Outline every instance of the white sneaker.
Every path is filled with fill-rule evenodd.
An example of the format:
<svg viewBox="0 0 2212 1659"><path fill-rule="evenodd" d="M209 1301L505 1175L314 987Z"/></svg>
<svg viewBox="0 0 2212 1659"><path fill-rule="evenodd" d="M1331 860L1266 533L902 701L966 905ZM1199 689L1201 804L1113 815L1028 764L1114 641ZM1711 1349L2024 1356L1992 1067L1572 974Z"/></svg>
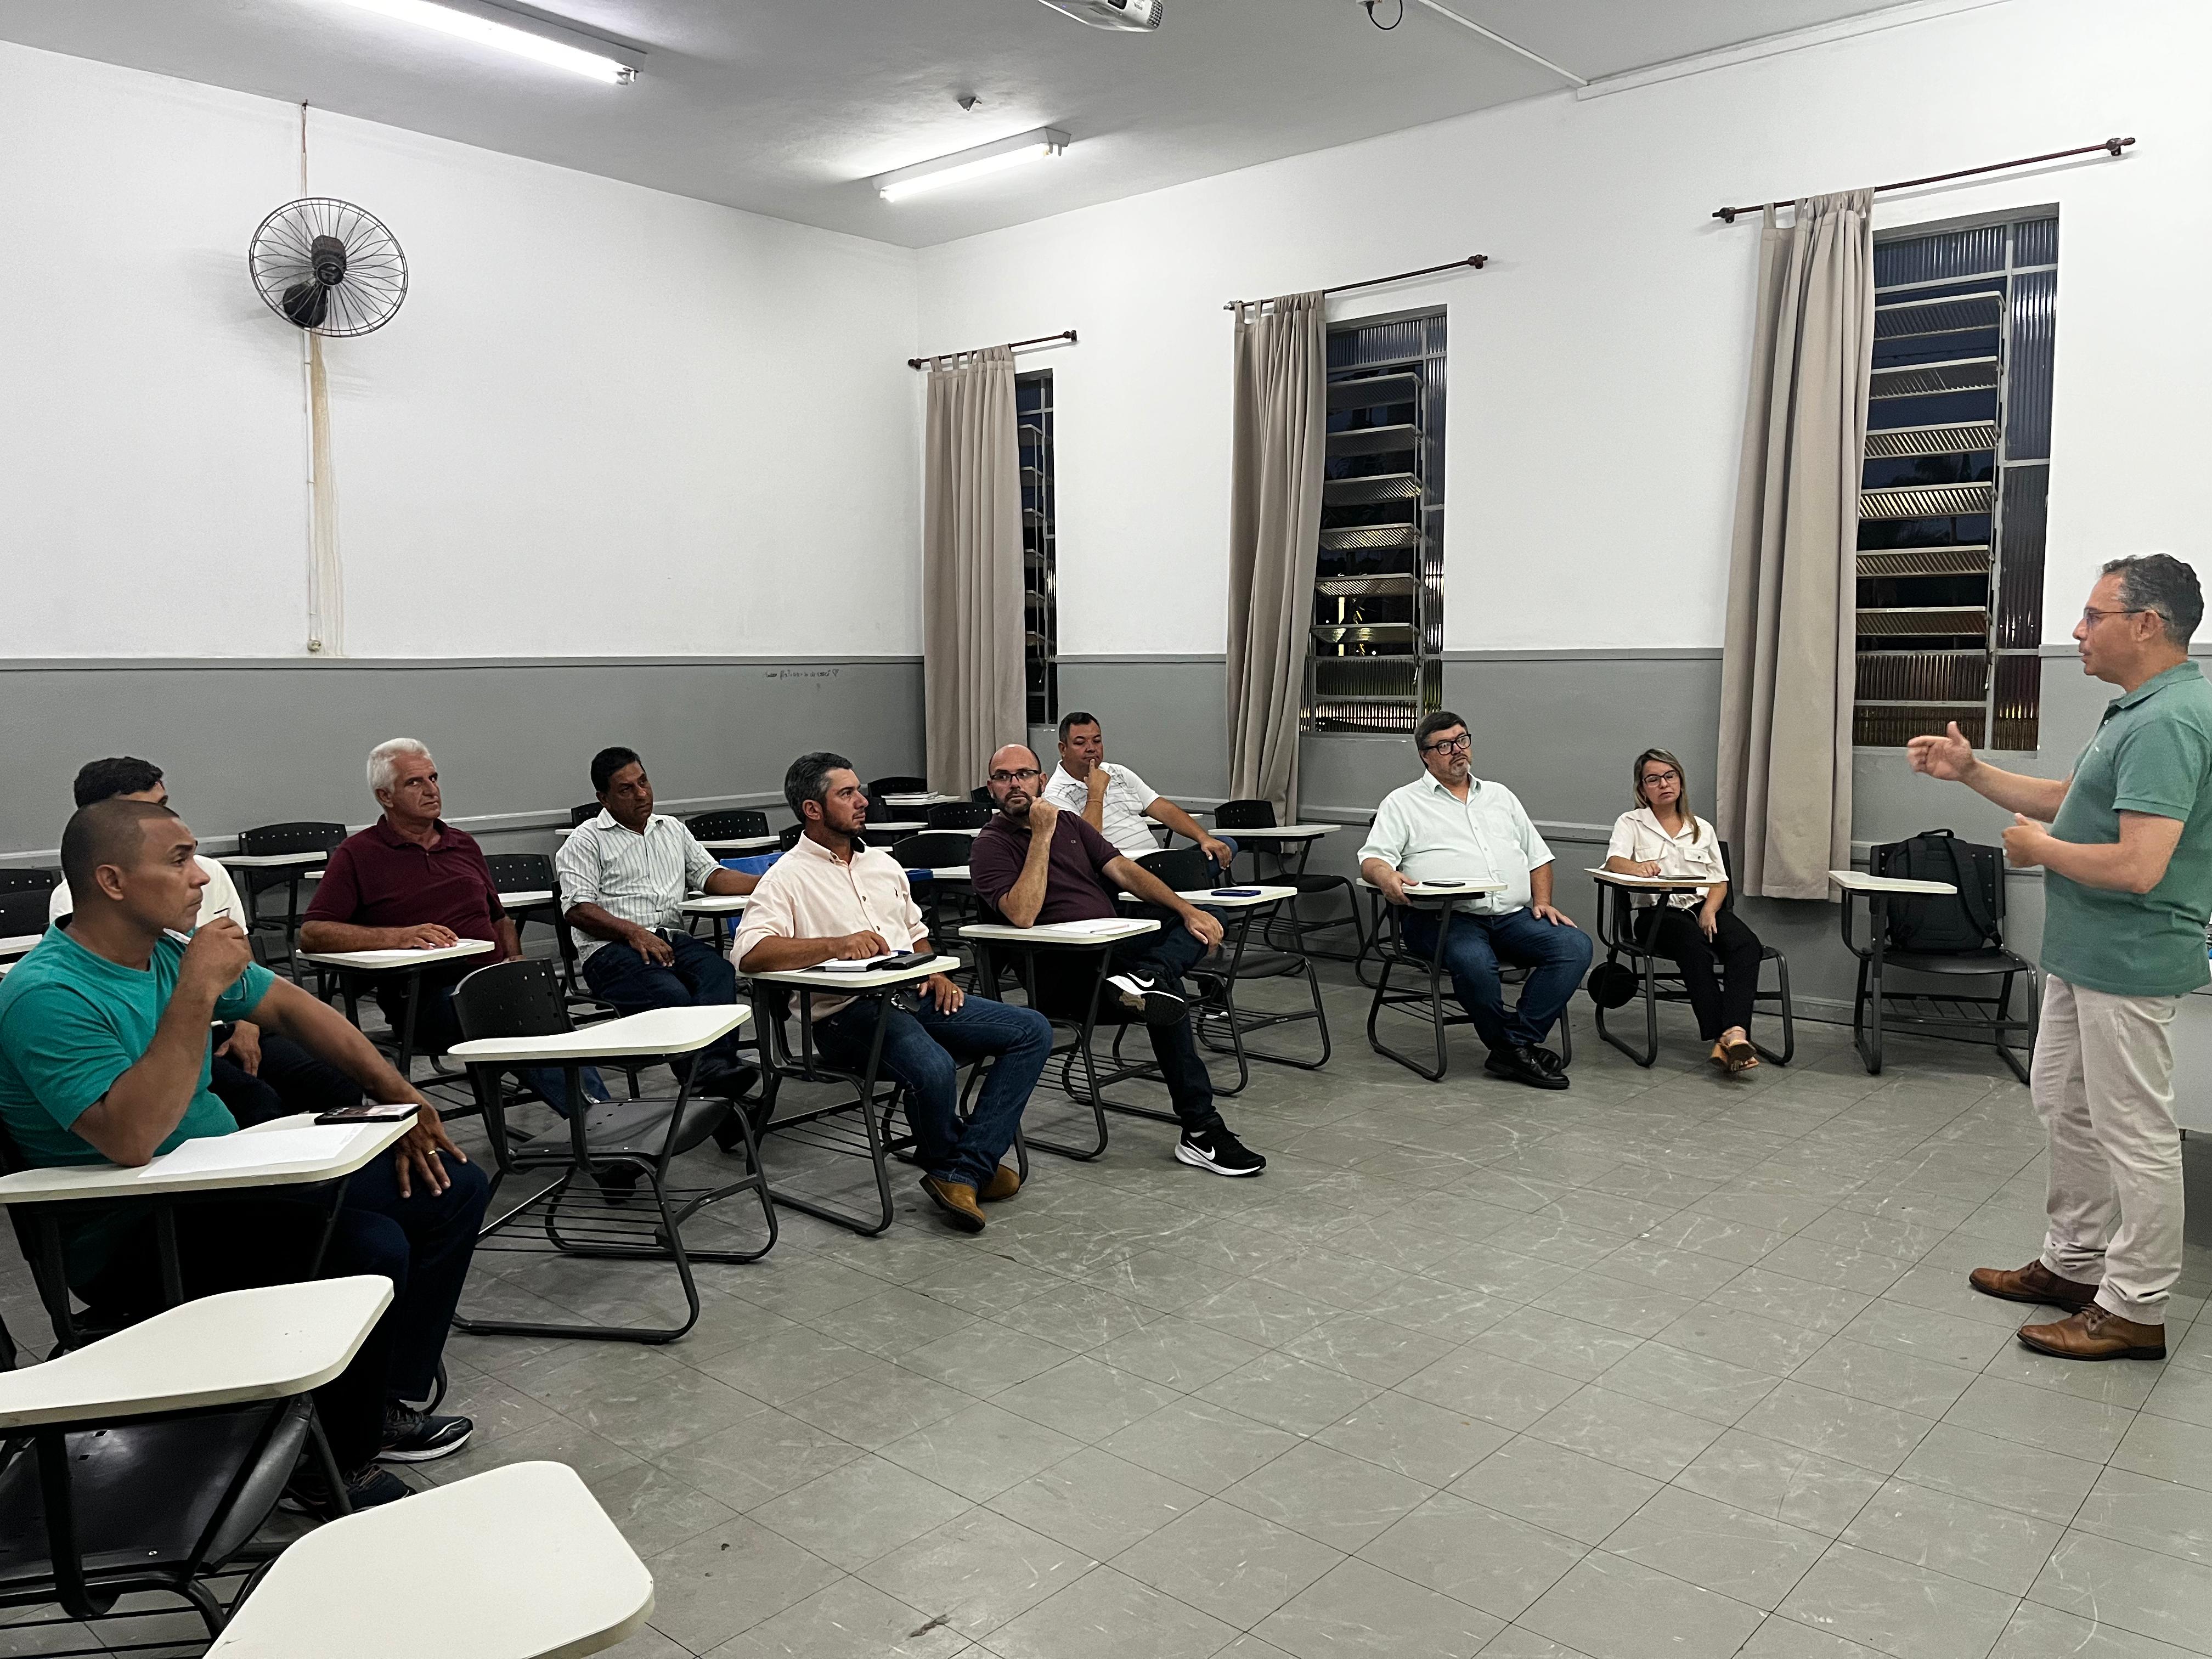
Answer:
<svg viewBox="0 0 2212 1659"><path fill-rule="evenodd" d="M1158 988L1156 980L1132 973L1109 976L1106 983L1116 993L1124 1008L1139 1017L1147 1026L1171 1026L1181 1022L1188 1011L1188 1003L1183 997Z"/></svg>

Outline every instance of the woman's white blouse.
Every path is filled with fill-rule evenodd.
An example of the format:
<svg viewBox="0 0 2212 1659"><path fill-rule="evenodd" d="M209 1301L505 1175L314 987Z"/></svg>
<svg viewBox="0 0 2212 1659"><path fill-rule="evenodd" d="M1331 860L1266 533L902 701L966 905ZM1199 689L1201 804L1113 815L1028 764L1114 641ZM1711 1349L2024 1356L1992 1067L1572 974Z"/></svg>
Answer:
<svg viewBox="0 0 2212 1659"><path fill-rule="evenodd" d="M1657 861L1662 877L1726 881L1727 876L1717 832L1709 822L1694 817L1680 836L1668 833L1649 808L1639 808L1623 814L1616 820L1606 855L1638 862ZM1703 902L1701 894L1668 895L1668 902L1677 908L1692 908ZM1653 896L1636 895L1635 901L1639 906L1653 902Z"/></svg>

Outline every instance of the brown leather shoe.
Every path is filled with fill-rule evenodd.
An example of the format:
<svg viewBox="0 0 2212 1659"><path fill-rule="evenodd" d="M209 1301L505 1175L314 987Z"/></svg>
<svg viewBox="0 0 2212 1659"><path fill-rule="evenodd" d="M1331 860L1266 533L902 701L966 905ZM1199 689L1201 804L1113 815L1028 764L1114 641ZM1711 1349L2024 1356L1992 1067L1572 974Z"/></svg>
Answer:
<svg viewBox="0 0 2212 1659"><path fill-rule="evenodd" d="M992 1176L975 1195L981 1202L995 1202L1012 1197L1021 1189L1022 1182L1018 1173L1012 1167L1002 1165L996 1168Z"/></svg>
<svg viewBox="0 0 2212 1659"><path fill-rule="evenodd" d="M2022 1327L2017 1334L2023 1344L2040 1352L2068 1359L2098 1360L2121 1358L2160 1360L2166 1353L2162 1325L2147 1325L2127 1320L2093 1304L2058 1322Z"/></svg>
<svg viewBox="0 0 2212 1659"><path fill-rule="evenodd" d="M1981 1267L1969 1273L1970 1287L1987 1296L2022 1302L2044 1304L2077 1310L2092 1304L2100 1285L2066 1279L2052 1273L2039 1260L2014 1271Z"/></svg>
<svg viewBox="0 0 2212 1659"><path fill-rule="evenodd" d="M968 1232L980 1232L987 1226L987 1219L978 1206L976 1190L971 1184L943 1181L933 1176L923 1176L920 1184L938 1207L945 1212L952 1225Z"/></svg>

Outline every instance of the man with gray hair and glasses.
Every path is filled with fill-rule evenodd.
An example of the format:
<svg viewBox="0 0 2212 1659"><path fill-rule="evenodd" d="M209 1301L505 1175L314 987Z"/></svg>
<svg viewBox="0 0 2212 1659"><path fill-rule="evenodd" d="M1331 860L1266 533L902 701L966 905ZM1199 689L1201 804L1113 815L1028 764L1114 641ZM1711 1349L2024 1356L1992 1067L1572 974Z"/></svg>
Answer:
<svg viewBox="0 0 2212 1659"><path fill-rule="evenodd" d="M1977 758L1954 721L1945 735L1914 738L1908 749L1914 770L1964 784L2015 816L2003 839L2011 865L2045 870L2043 1000L2030 1086L2049 1141L2046 1241L2039 1258L2020 1269L1976 1268L1968 1282L1984 1294L2065 1310L2067 1317L2022 1326L2020 1340L2038 1352L2072 1359L2163 1358L2165 1310L2183 1262L2185 1184L2173 1105L2171 1028L2178 998L2208 982L2205 924L2212 908L2212 690L2186 651L2204 603L2191 567L2156 553L2106 563L2073 635L2085 673L2119 687L2069 777L2056 781L2002 771Z"/></svg>

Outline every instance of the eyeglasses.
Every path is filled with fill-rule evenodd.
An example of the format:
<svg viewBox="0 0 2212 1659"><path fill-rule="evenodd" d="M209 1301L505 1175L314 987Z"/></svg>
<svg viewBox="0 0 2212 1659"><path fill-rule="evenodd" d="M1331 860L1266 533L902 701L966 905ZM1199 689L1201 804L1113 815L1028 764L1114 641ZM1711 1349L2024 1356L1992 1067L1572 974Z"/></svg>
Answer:
<svg viewBox="0 0 2212 1659"><path fill-rule="evenodd" d="M2100 620L2108 617L2142 614L2148 612L2163 615L2153 607L2142 607L2106 611L2086 606L2081 616L2081 623L2093 629Z"/></svg>
<svg viewBox="0 0 2212 1659"><path fill-rule="evenodd" d="M1424 745L1424 752L1455 752L1466 753L1471 751L1471 735L1462 732L1458 738L1441 740Z"/></svg>
<svg viewBox="0 0 2212 1659"><path fill-rule="evenodd" d="M1647 774L1643 781L1644 787L1649 787L1662 785L1680 782L1680 774L1672 770Z"/></svg>
<svg viewBox="0 0 2212 1659"><path fill-rule="evenodd" d="M988 782L998 785L1009 785L1033 781L1042 776L1041 772L1034 768L1011 771L1004 770L993 771L988 775Z"/></svg>

